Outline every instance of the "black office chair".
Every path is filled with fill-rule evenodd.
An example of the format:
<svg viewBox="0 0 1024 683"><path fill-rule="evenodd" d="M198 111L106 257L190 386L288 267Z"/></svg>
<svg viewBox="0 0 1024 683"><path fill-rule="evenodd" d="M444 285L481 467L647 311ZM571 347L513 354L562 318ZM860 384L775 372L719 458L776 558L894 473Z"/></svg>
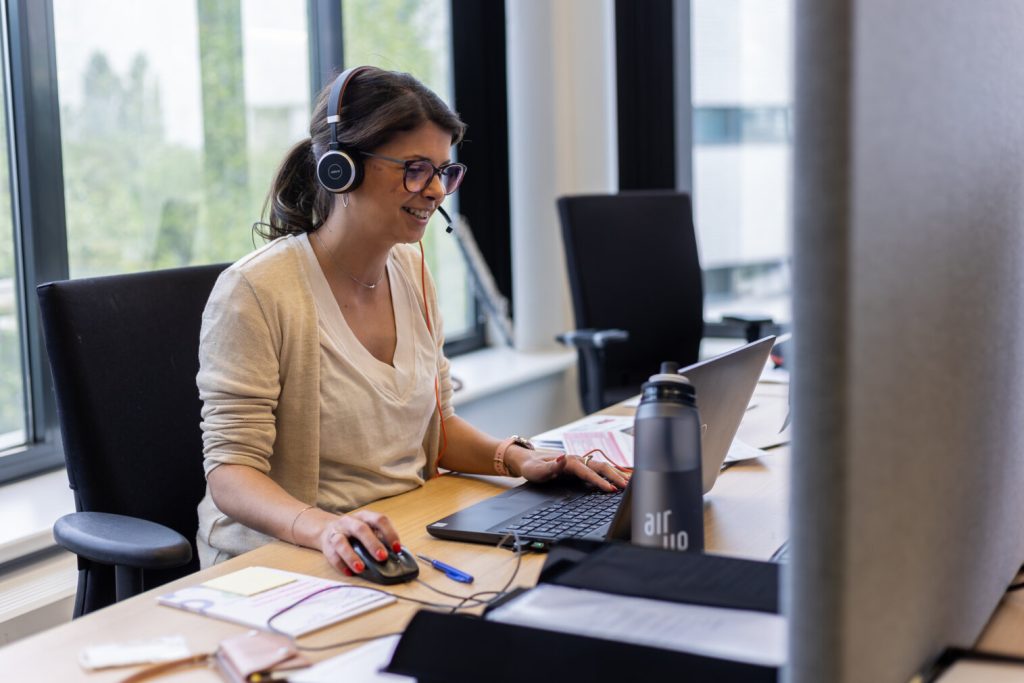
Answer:
<svg viewBox="0 0 1024 683"><path fill-rule="evenodd" d="M584 411L590 413L638 393L643 382L658 369L661 362L670 360L686 365L697 361L704 329L703 286L689 194L672 191L638 191L607 195L566 196L557 200L577 330L557 336L559 341L578 349L579 393ZM760 334L760 325L772 320L758 316L737 316L728 318L744 325L747 336Z"/></svg>
<svg viewBox="0 0 1024 683"><path fill-rule="evenodd" d="M45 340L52 373L68 476L78 512L63 517L53 526L57 544L78 555L79 578L74 617L84 614L199 569L194 543L198 524L196 508L205 491L200 420L201 405L196 384L201 316L216 279L226 264L46 283L37 287Z"/></svg>

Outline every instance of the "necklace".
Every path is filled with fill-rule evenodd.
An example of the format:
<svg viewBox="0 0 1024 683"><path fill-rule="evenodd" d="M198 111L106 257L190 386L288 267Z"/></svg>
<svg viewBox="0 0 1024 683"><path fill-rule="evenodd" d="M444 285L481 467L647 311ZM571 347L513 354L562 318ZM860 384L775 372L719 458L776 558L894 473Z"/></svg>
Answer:
<svg viewBox="0 0 1024 683"><path fill-rule="evenodd" d="M375 289L382 281L386 273L386 264L380 275L373 283L368 283L361 280L352 275L349 271L340 264L336 258L334 252L324 244L317 231L312 233L317 240L321 248L327 252L332 263L345 275L354 282L363 287L369 289Z"/></svg>

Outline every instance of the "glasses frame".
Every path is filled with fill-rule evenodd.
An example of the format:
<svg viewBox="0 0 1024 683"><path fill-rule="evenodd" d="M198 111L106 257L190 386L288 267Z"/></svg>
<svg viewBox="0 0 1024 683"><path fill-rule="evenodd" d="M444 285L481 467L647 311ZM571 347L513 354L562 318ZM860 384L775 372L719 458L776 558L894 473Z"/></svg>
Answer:
<svg viewBox="0 0 1024 683"><path fill-rule="evenodd" d="M432 184L434 177L442 178L442 174L451 167L458 167L462 169L462 173L456 186L450 191L445 190L445 196L453 194L461 185L469 168L465 164L454 162L446 163L439 167L425 159L402 159L363 151L359 152L364 156L389 161L403 166L403 185L408 192L419 194ZM409 187L408 173L410 165L415 163L426 163L433 169L432 173L418 190ZM441 182L443 189L445 186L443 178Z"/></svg>

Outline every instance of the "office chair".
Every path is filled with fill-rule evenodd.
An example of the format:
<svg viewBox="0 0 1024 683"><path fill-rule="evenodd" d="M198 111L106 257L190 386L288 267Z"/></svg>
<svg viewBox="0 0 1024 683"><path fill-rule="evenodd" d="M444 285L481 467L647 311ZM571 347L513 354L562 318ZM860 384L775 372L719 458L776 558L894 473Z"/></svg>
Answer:
<svg viewBox="0 0 1024 683"><path fill-rule="evenodd" d="M201 317L213 285L226 264L44 283L37 288L44 336L52 374L69 483L74 492L77 512L61 518L53 527L57 544L78 555L79 577L74 613L76 617L199 569L194 543L198 525L196 508L205 491L199 400L196 384Z"/></svg>
<svg viewBox="0 0 1024 683"><path fill-rule="evenodd" d="M661 361L676 361L682 366L697 362L704 329L703 286L689 194L672 191L638 191L607 195L568 196L557 199L576 326L577 330L559 335L556 339L577 349L579 389L583 410L588 414L638 393L643 382L658 370ZM760 339L760 325L772 320L759 316L732 316L725 318L745 325L745 335Z"/></svg>

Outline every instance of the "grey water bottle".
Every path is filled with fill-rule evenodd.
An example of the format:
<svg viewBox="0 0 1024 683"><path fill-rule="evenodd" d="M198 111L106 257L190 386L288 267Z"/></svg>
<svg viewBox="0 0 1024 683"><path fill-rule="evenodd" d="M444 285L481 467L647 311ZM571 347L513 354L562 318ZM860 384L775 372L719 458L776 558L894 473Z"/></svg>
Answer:
<svg viewBox="0 0 1024 683"><path fill-rule="evenodd" d="M633 544L683 551L702 551L704 546L700 419L697 407L695 389L685 377L678 374L678 364L662 363L660 373L652 376L643 386L634 426L634 470L631 481L632 497L631 528Z"/></svg>

